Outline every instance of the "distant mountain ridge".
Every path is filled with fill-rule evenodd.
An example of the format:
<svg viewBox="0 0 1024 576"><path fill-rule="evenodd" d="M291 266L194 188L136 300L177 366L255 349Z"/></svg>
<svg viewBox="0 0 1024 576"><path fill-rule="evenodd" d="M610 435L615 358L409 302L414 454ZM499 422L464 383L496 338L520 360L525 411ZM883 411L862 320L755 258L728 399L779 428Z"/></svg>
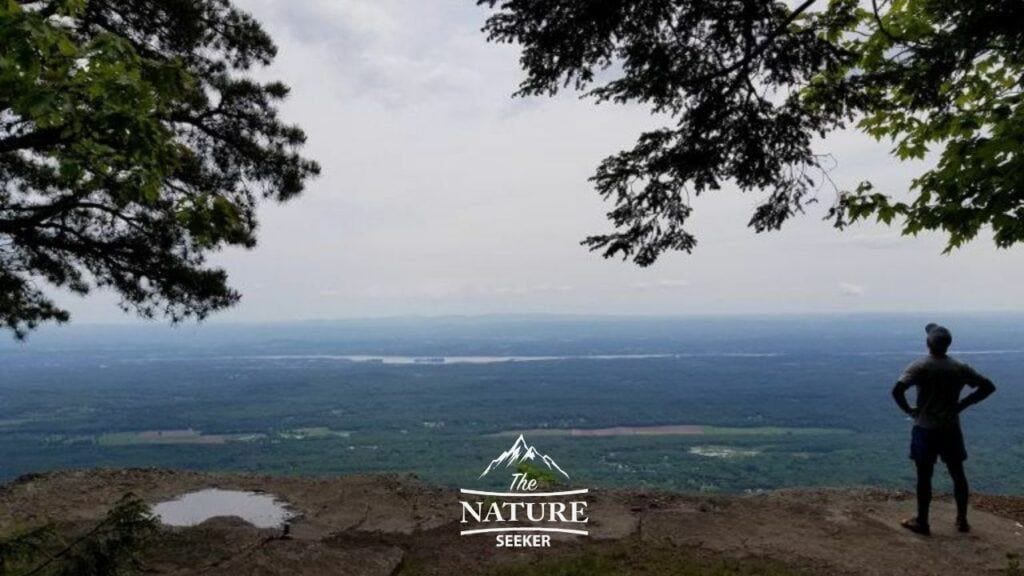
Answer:
<svg viewBox="0 0 1024 576"><path fill-rule="evenodd" d="M528 461L534 463L541 462L550 470L556 471L561 474L567 479L570 477L555 461L554 459L538 451L535 447L528 444L521 433L509 449L501 453L498 457L491 461L485 470L480 474L479 478L482 478L495 469L502 465L507 468Z"/></svg>

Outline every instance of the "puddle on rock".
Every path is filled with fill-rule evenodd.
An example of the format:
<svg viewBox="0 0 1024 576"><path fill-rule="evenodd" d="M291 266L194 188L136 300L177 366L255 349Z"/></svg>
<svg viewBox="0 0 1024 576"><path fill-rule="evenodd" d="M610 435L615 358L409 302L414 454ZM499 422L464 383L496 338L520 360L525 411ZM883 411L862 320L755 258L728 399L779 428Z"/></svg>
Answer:
<svg viewBox="0 0 1024 576"><path fill-rule="evenodd" d="M153 506L153 512L163 524L171 526L195 526L211 518L231 516L238 517L259 528L269 528L282 527L286 521L296 515L287 509L287 504L268 494L245 491L214 489L206 489L188 493L171 500L159 503Z"/></svg>

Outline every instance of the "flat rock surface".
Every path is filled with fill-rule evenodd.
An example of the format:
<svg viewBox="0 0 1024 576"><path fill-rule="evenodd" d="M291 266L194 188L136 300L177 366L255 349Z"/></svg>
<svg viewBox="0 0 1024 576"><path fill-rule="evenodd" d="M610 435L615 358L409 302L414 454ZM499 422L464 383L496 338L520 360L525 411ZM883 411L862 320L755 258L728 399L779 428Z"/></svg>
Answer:
<svg viewBox="0 0 1024 576"><path fill-rule="evenodd" d="M1007 553L1024 553L1024 502L1016 497L977 497L971 514L972 534L958 534L953 527L953 506L947 497L935 501L930 539L900 529L899 521L914 514L914 500L908 493L863 489L837 490L789 490L750 495L712 496L633 491L595 490L589 496L590 537L557 537L552 548L541 550L496 550L492 536L459 537L460 511L457 492L425 485L411 476L383 475L307 478L131 469L60 472L29 476L0 487L0 533L49 521L86 526L98 520L123 494L131 492L152 504L206 487L267 492L286 502L296 515L288 529L258 529L238 518L214 518L194 527L168 528L146 562L149 574L276 575L351 574L357 576L392 575L416 565L418 573L476 574L506 562L597 550L611 541L639 549L670 546L728 558L765 558L799 568L811 574L907 575L1006 574Z"/></svg>

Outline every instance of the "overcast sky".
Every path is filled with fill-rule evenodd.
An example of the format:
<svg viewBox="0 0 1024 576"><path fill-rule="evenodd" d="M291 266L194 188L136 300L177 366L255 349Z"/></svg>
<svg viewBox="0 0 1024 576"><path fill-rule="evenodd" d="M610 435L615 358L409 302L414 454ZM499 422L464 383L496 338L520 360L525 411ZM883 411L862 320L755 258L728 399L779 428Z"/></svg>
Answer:
<svg viewBox="0 0 1024 576"><path fill-rule="evenodd" d="M895 229L864 225L839 233L820 217L835 196L828 188L820 192L821 207L789 223L782 232L758 236L744 226L759 198L728 188L698 200L692 226L700 242L693 256L674 252L646 270L618 260L604 260L577 244L585 235L606 231L605 206L586 180L603 157L631 145L638 133L657 124L643 108L593 104L568 94L552 99L511 99L521 75L516 47L489 45L479 31L486 14L470 0L246 0L239 2L260 19L278 43L281 53L267 76L283 79L293 89L283 113L308 131L308 154L322 163L323 175L290 204L263 206L259 246L252 251L231 250L216 257L245 297L236 309L217 315L216 320L315 319L416 314L471 314L523 312L639 314L860 311L1021 310L1020 286L1024 285L1024 248L996 251L988 235L952 256L942 256L942 237L901 238ZM821 144L821 151L834 153L838 164L831 176L845 186L869 177L886 189L903 189L921 166L897 163L887 155L887 148L854 133L842 133ZM64 299L79 322L125 321L110 295Z"/></svg>

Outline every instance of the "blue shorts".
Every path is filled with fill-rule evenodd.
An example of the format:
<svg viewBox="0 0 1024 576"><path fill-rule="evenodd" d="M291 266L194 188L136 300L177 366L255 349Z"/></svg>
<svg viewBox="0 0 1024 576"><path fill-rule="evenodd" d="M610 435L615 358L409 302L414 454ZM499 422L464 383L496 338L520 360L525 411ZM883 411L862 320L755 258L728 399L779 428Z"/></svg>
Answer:
<svg viewBox="0 0 1024 576"><path fill-rule="evenodd" d="M928 429L918 426L914 426L912 432L910 458L920 463L929 463L934 464L939 456L946 463L957 463L965 461L968 457L960 427L956 426L942 428Z"/></svg>

